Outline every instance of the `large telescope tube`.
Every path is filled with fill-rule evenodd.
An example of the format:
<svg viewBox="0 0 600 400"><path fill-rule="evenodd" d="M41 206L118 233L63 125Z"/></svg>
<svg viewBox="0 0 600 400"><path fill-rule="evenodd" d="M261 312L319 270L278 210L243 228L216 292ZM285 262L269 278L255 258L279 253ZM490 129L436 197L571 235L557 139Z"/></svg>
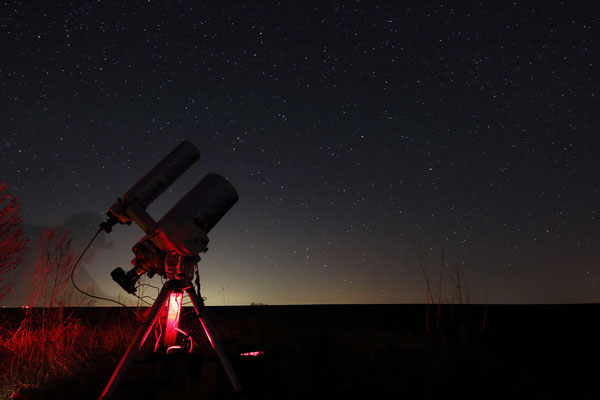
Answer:
<svg viewBox="0 0 600 400"><path fill-rule="evenodd" d="M236 202L239 198L237 191L227 179L217 174L212 173L207 175L193 188L165 215L159 220L158 224L159 228L166 225L184 225L193 222L202 229L205 233L209 233L210 231Z"/></svg>
<svg viewBox="0 0 600 400"><path fill-rule="evenodd" d="M208 240L207 234L238 200L239 196L234 187L222 176L215 174L209 174L192 189L163 217L158 221L156 231L164 235L166 242L159 243L161 235L154 240L162 248L172 248L180 254L190 256L206 251Z"/></svg>

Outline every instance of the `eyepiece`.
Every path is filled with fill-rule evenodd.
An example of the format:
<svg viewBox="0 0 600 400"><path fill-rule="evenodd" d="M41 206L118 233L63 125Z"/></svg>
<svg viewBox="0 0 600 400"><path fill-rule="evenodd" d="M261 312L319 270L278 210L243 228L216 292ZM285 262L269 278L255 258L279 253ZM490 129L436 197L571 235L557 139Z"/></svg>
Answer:
<svg viewBox="0 0 600 400"><path fill-rule="evenodd" d="M123 269L118 267L112 271L111 274L112 279L117 283L127 292L131 294L135 294L136 290L135 284L139 276L135 274L125 273Z"/></svg>

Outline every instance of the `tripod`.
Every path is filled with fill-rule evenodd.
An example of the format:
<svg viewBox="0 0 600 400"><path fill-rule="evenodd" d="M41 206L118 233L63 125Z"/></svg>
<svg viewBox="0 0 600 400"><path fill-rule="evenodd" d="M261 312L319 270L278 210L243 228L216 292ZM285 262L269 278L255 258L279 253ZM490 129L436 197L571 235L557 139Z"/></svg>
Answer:
<svg viewBox="0 0 600 400"><path fill-rule="evenodd" d="M100 400L110 399L132 362L137 356L149 334L159 317L161 309L171 294L175 293L180 294L186 293L190 299L205 333L214 351L215 351L233 389L237 393L241 392L242 388L232 367L220 343L213 333L214 330L208 318L205 310L203 301L195 292L190 280L186 278L184 279L172 279L167 281L163 286L159 294L142 324L137 331L134 337L108 382L99 399ZM181 307L181 302L179 302L177 307Z"/></svg>

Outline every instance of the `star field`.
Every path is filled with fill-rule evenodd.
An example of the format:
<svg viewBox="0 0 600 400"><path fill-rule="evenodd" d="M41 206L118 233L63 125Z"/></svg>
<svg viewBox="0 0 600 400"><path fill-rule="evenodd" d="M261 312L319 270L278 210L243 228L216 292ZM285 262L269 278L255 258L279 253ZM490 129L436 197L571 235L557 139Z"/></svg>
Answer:
<svg viewBox="0 0 600 400"><path fill-rule="evenodd" d="M240 193L240 200L210 234L211 242L200 266L207 304L384 303L425 302L425 282L418 263L421 256L430 274L437 278L443 250L447 266L444 296L451 302L450 266L458 263L473 288L473 302L511 303L600 302L600 266L596 252L600 241L599 94L600 7L593 2L520 2L496 4L473 2L285 2L274 4L236 4L152 1L143 3L75 2L61 4L5 2L0 19L2 58L0 62L0 178L19 199L26 224L61 224L74 215L91 212L101 220L108 207L181 140L190 139L200 150L203 157L148 209L158 219L209 171L226 176ZM114 247L101 250L85 268L100 289L116 298L120 289L109 278L115 266L128 266L131 246L143 235L137 227L118 227L106 239Z"/></svg>

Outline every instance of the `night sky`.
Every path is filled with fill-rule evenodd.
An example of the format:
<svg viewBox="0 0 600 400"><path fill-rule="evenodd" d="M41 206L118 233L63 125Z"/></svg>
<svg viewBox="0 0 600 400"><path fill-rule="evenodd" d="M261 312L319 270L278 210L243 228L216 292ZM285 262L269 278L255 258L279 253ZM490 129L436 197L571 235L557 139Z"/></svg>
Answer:
<svg viewBox="0 0 600 400"><path fill-rule="evenodd" d="M600 148L600 3L592 1L455 2L292 2L251 4L239 2L34 2L2 3L0 17L0 178L19 199L27 230L46 225L70 227L78 254L94 233L108 208L179 142L187 138L199 148L203 157L147 209L157 220L209 171L226 176L239 192L240 200L211 232L209 248L199 265L206 304L425 303L426 284L418 262L420 257L435 282L444 253L443 301L453 302L450 268L457 263L473 291L472 303L556 303L600 302ZM117 226L109 236L102 233L92 257L75 276L92 278L97 292L122 300L129 297L109 276L117 265L130 269L131 248L144 234L135 226Z"/></svg>

